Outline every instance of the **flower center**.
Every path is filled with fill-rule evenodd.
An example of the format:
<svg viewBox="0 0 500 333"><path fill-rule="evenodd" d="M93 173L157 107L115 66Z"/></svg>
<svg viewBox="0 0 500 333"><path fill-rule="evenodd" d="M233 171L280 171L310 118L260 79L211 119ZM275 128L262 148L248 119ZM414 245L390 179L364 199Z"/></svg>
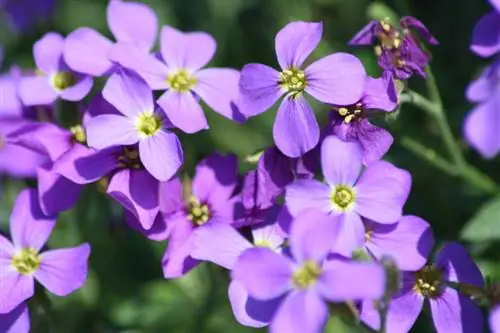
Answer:
<svg viewBox="0 0 500 333"><path fill-rule="evenodd" d="M427 265L423 268L415 273L416 278L416 282L413 289L418 293L425 297L434 298L438 297L442 292L441 276L441 272L433 265Z"/></svg>
<svg viewBox="0 0 500 333"><path fill-rule="evenodd" d="M398 49L402 44L401 35L399 31L389 22L389 19L379 21L381 30L377 36L379 41L379 45L380 51L375 50L377 54L379 52L383 49L390 50L394 49Z"/></svg>
<svg viewBox="0 0 500 333"><path fill-rule="evenodd" d="M302 92L305 88L307 84L305 74L303 70L295 68L291 68L283 71L280 74L280 78L279 83L283 90L287 93L292 93L296 94Z"/></svg>
<svg viewBox="0 0 500 333"><path fill-rule="evenodd" d="M197 79L187 71L182 69L176 72L169 74L167 78L167 82L170 88L171 89L177 92L187 92L191 90L195 85L197 83Z"/></svg>
<svg viewBox="0 0 500 333"><path fill-rule="evenodd" d="M36 250L32 248L25 248L17 254L12 257L12 265L16 270L18 272L23 275L30 275L36 272L40 266L41 262L41 258L38 254Z"/></svg>
<svg viewBox="0 0 500 333"><path fill-rule="evenodd" d="M73 135L74 142L75 141L79 143L84 144L86 143L86 134L84 129L81 125L77 125L70 128L70 131Z"/></svg>
<svg viewBox="0 0 500 333"><path fill-rule="evenodd" d="M273 247L270 241L266 239L255 239L254 242L254 246L259 247L267 248L272 249Z"/></svg>
<svg viewBox="0 0 500 333"><path fill-rule="evenodd" d="M333 205L335 209L341 211L345 211L349 210L354 203L356 199L356 195L354 189L350 187L343 185L336 185L333 189L331 196L331 200Z"/></svg>
<svg viewBox="0 0 500 333"><path fill-rule="evenodd" d="M190 196L188 200L188 218L195 226L200 226L206 223L211 218L210 210L207 204L201 203L195 196Z"/></svg>
<svg viewBox="0 0 500 333"><path fill-rule="evenodd" d="M57 74L53 75L51 79L52 85L56 90L61 91L73 86L76 84L76 77L70 72L58 72Z"/></svg>
<svg viewBox="0 0 500 333"><path fill-rule="evenodd" d="M138 150L136 148L124 147L123 150L123 154L117 157L120 162L120 167L124 168L135 169L141 169L142 165L140 159Z"/></svg>
<svg viewBox="0 0 500 333"><path fill-rule="evenodd" d="M338 113L343 119L344 123L348 124L355 120L361 119L363 115L363 105L360 101L358 103L348 106L336 108L336 109Z"/></svg>
<svg viewBox="0 0 500 333"><path fill-rule="evenodd" d="M316 262L312 261L305 261L301 267L300 267L294 272L292 277L294 286L299 289L306 289L310 287L315 283L322 272L321 268Z"/></svg>
<svg viewBox="0 0 500 333"><path fill-rule="evenodd" d="M162 123L161 119L153 113L148 112L144 112L137 118L136 123L136 127L140 134L145 137L149 137L154 135L161 129Z"/></svg>

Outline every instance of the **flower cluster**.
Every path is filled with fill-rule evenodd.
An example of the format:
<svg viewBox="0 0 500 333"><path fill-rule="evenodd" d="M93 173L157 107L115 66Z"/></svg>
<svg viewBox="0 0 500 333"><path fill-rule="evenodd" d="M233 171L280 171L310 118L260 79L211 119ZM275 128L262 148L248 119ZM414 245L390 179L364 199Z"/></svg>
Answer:
<svg viewBox="0 0 500 333"><path fill-rule="evenodd" d="M106 19L114 41L85 26L65 36L50 31L34 44L33 55L37 69L26 73L15 67L0 78L0 172L19 177L37 176L37 189L24 190L17 198L10 221L12 243L0 235L0 332L29 332L26 302L34 293L34 279L55 295L65 296L84 285L90 246L43 251L59 213L74 207L84 186L95 183L123 208L126 224L152 241L169 241L161 264L165 279L180 278L204 261L213 263L230 271L229 300L237 322L250 327L266 327L273 333L322 332L335 303L348 303L354 317L374 331L409 332L428 299L437 332L482 332L484 321L471 292L484 288L483 277L463 246L447 242L432 261L428 260L435 245L431 227L424 219L403 213L413 182L409 172L383 160L394 140L388 131L371 123L370 118L397 110L401 93L395 84L415 74L424 77L430 57L419 41L438 44L423 23L411 17L404 17L398 26L386 21L373 21L352 39L350 45L373 45L383 74L372 78L355 55L339 52L305 64L322 39L322 22L291 22L278 32L274 41L279 70L263 64L246 64L242 70L206 67L216 53L216 40L206 32L182 32L168 25L160 28L158 53L153 48L159 32L156 15L146 4L110 0ZM214 152L199 162L193 179L181 175L184 155L179 134L188 135L209 129L203 105L239 124L270 109L280 99L273 130L274 145L255 155L255 168L240 176L237 156ZM469 97L480 102L481 121L489 111L481 111L494 101L497 73L493 66L471 87ZM80 121L65 129L53 109L62 101L78 103ZM321 127L314 114L310 98L328 106L327 123ZM105 81L104 87L90 97L96 79ZM475 48L484 55L491 55L479 41Z"/></svg>

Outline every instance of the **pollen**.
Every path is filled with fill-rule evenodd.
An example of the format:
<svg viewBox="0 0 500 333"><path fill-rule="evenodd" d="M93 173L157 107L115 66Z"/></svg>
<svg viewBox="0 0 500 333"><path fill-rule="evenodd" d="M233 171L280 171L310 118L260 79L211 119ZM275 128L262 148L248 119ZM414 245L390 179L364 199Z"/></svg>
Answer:
<svg viewBox="0 0 500 333"><path fill-rule="evenodd" d="M72 133L73 137L74 140L79 143L84 144L86 143L86 134L84 129L81 125L77 125L70 128L70 132Z"/></svg>
<svg viewBox="0 0 500 333"><path fill-rule="evenodd" d="M305 261L293 274L292 278L294 286L298 289L305 289L309 288L316 283L317 279L318 279L322 272L321 267L314 261Z"/></svg>
<svg viewBox="0 0 500 333"><path fill-rule="evenodd" d="M210 209L208 205L200 202L196 197L190 196L188 200L188 204L187 215L188 219L196 226L200 226L208 222L211 217Z"/></svg>
<svg viewBox="0 0 500 333"><path fill-rule="evenodd" d="M149 112L144 112L137 118L136 123L136 127L138 131L141 135L145 137L149 137L154 135L161 129L162 123L161 119L153 113Z"/></svg>
<svg viewBox="0 0 500 333"><path fill-rule="evenodd" d="M341 107L337 109L338 114L343 118L344 123L348 124L356 120L362 118L363 114L364 107L362 103L357 103L352 105L344 107Z"/></svg>
<svg viewBox="0 0 500 333"><path fill-rule="evenodd" d="M413 290L418 293L425 297L432 298L436 298L440 296L442 292L442 287L441 272L433 265L427 265L417 272L415 274L416 281Z"/></svg>
<svg viewBox="0 0 500 333"><path fill-rule="evenodd" d="M118 157L119 162L119 166L122 168L137 169L141 169L142 167L138 150L136 148L124 147L123 150L122 154Z"/></svg>
<svg viewBox="0 0 500 333"><path fill-rule="evenodd" d="M297 94L301 92L305 89L307 84L306 81L305 73L302 69L292 68L282 71L280 74L279 84L286 93L290 93Z"/></svg>
<svg viewBox="0 0 500 333"><path fill-rule="evenodd" d="M272 249L273 247L270 241L266 239L255 239L254 241L254 245L257 247L267 248Z"/></svg>
<svg viewBox="0 0 500 333"><path fill-rule="evenodd" d="M354 188L344 185L338 185L333 188L331 195L331 199L332 205L335 210L343 212L347 211L351 209L356 200L356 194Z"/></svg>
<svg viewBox="0 0 500 333"><path fill-rule="evenodd" d="M32 275L37 271L40 266L41 262L41 258L37 251L33 248L27 248L23 249L12 257L12 265L17 272L23 275Z"/></svg>
<svg viewBox="0 0 500 333"><path fill-rule="evenodd" d="M167 78L167 83L170 88L171 89L177 92L187 92L191 90L196 84L197 80L194 76L187 71L182 69L176 72L169 74Z"/></svg>
<svg viewBox="0 0 500 333"><path fill-rule="evenodd" d="M51 77L51 83L54 89L58 91L62 91L75 85L76 83L76 77L70 72L58 72Z"/></svg>

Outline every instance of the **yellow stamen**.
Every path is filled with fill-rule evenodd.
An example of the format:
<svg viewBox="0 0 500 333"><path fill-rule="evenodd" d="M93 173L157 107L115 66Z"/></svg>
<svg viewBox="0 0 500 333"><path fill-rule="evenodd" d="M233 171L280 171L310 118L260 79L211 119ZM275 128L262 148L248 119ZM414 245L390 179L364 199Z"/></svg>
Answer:
<svg viewBox="0 0 500 333"><path fill-rule="evenodd" d="M23 248L19 253L15 254L12 258L12 265L17 272L23 275L32 275L37 271L40 266L41 262L41 258L37 251L33 248Z"/></svg>
<svg viewBox="0 0 500 333"><path fill-rule="evenodd" d="M162 124L161 120L158 116L151 112L143 112L136 120L136 127L141 136L148 137L155 135L161 128Z"/></svg>
<svg viewBox="0 0 500 333"><path fill-rule="evenodd" d="M335 210L344 212L351 209L356 200L356 194L354 188L344 185L338 185L333 188L331 195L331 199L332 205Z"/></svg>
<svg viewBox="0 0 500 333"><path fill-rule="evenodd" d="M77 125L70 128L70 131L73 135L74 140L79 143L85 144L86 142L86 134L84 129L81 125Z"/></svg>
<svg viewBox="0 0 500 333"><path fill-rule="evenodd" d="M51 81L52 85L56 90L61 91L73 86L76 84L76 78L72 73L68 72L61 72L57 73L51 77Z"/></svg>
<svg viewBox="0 0 500 333"><path fill-rule="evenodd" d="M322 272L321 268L316 262L312 261L305 261L301 267L300 267L294 272L292 277L294 286L298 289L306 289L312 286L318 279Z"/></svg>
<svg viewBox="0 0 500 333"><path fill-rule="evenodd" d="M176 72L169 74L167 78L167 82L170 88L171 89L177 92L188 92L196 85L197 81L196 77L195 77L187 71L182 69Z"/></svg>
<svg viewBox="0 0 500 333"><path fill-rule="evenodd" d="M295 68L283 70L280 74L280 78L279 83L283 90L287 93L291 92L292 93L299 93L303 91L306 87L307 83L306 82L305 72L303 70Z"/></svg>
<svg viewBox="0 0 500 333"><path fill-rule="evenodd" d="M413 290L418 293L425 297L434 298L438 297L442 293L442 289L441 272L433 265L428 265L415 273L415 279L416 281Z"/></svg>

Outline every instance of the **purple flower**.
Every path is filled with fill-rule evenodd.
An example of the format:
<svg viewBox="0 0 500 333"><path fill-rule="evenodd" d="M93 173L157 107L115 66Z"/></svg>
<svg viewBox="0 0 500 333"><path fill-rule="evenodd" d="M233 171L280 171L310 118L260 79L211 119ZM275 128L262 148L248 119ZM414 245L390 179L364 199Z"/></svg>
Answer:
<svg viewBox="0 0 500 333"><path fill-rule="evenodd" d="M158 103L166 113L172 124L187 133L194 133L209 127L198 98L202 99L208 106L218 113L234 121L242 122L246 119L239 111L235 103L239 96L239 89L238 84L240 76L239 72L233 69L225 68L214 68L202 69L214 56L216 48L216 43L212 36L203 32L184 33L165 25L161 32L161 55L162 61L153 55L147 54L129 45L123 44L116 46L109 55L111 60L116 62L123 66L134 70L145 79L153 90L166 90L159 99Z"/></svg>
<svg viewBox="0 0 500 333"><path fill-rule="evenodd" d="M489 317L489 326L492 333L499 333L500 331L500 305L499 307L498 305L491 309L491 311Z"/></svg>
<svg viewBox="0 0 500 333"><path fill-rule="evenodd" d="M30 324L28 307L23 303L22 303L10 312L6 314L0 314L0 332L5 333L29 333L30 329Z"/></svg>
<svg viewBox="0 0 500 333"><path fill-rule="evenodd" d="M26 190L21 192L16 200L10 219L10 230L13 243L0 235L0 283L2 287L0 291L0 313L9 313L26 300L32 297L34 293L35 279L52 293L58 296L66 296L83 286L87 277L87 262L90 252L89 244L84 244L78 247L40 252L50 235L55 224L55 219L44 215L41 211L38 203L36 191L32 190Z"/></svg>
<svg viewBox="0 0 500 333"><path fill-rule="evenodd" d="M243 101L242 112L248 116L253 116L261 113L272 107L281 96L285 96L279 108L273 128L273 135L276 146L286 155L290 157L298 157L309 151L317 145L320 135L319 126L310 105L304 96L304 91L321 102L337 105L349 105L358 102L362 94L366 75L362 63L354 56L344 53L336 53L323 58L303 69L304 60L312 53L319 43L322 35L323 27L322 23L311 23L298 21L290 23L283 28L276 36L275 41L276 54L281 68L280 72L265 65L259 64L246 64L242 70L240 84Z"/></svg>
<svg viewBox="0 0 500 333"><path fill-rule="evenodd" d="M381 111L386 112L394 111L397 106L397 102L398 98L394 82L392 78L387 76L376 79L367 76L363 95L357 103L351 105L335 106L330 116L330 122L326 130L326 134L334 134L344 141L359 142L363 151L363 163L367 165L382 158L386 154L393 142L393 138L389 132L370 123L371 122L367 119Z"/></svg>
<svg viewBox="0 0 500 333"><path fill-rule="evenodd" d="M473 147L483 156L487 158L493 158L500 150L500 109L500 61L498 58L495 62L484 70L479 78L470 84L466 93L468 99L472 102L478 103L472 111L467 116L464 123L464 135L469 144Z"/></svg>
<svg viewBox="0 0 500 333"><path fill-rule="evenodd" d="M0 8L3 7L3 10L6 12L10 22L15 29L20 30L28 30L33 24L48 18L52 12L55 6L55 0L7 0L5 1L0 1Z"/></svg>
<svg viewBox="0 0 500 333"><path fill-rule="evenodd" d="M457 243L448 243L438 253L435 263L423 266L420 270L412 272L403 272L401 290L394 296L389 305L387 320L387 332L409 332L422 310L425 298L429 300L434 325L438 333L449 332L483 332L483 317L480 310L471 299L461 294L456 290L447 285L448 282L466 284L481 288L484 282L481 274L464 247ZM364 302L360 319L376 330L380 325L380 319L377 312L369 302Z"/></svg>
<svg viewBox="0 0 500 333"><path fill-rule="evenodd" d="M338 260L327 260L331 247L331 243L341 237L329 217L317 210L308 210L300 214L293 223L290 238L290 256L278 253L266 247L256 247L245 250L235 263L232 273L232 278L243 286L251 297L263 301L279 300L278 308L270 323L270 332L306 332L310 333L321 332L328 316L326 301L339 302L350 300L377 299L383 295L385 287L385 276L383 268L377 264L349 262Z"/></svg>
<svg viewBox="0 0 500 333"><path fill-rule="evenodd" d="M394 77L401 80L407 80L415 73L425 78L424 69L430 60L430 55L425 52L420 46L419 36L423 38L426 42L432 45L438 45L437 41L431 34L422 22L412 17L407 16L402 18L400 22L402 29L399 29L386 20L376 21L372 21L366 26L355 36L350 40L349 45L375 45L375 52L378 58L379 66L386 71L391 72ZM418 35L414 34L412 30L416 31Z"/></svg>
<svg viewBox="0 0 500 333"><path fill-rule="evenodd" d="M402 216L402 209L407 199L411 186L411 177L408 172L397 168L388 162L380 161L372 163L362 171L362 150L357 142L345 142L334 136L329 136L324 140L321 149L322 170L326 183L315 180L299 180L286 187L285 204L292 216L296 216L302 211L309 208L315 208L329 215L329 219L340 226L340 238L335 244L334 251L349 257L353 250L364 244L366 231L362 221L362 217L382 224L390 224L398 222Z"/></svg>
<svg viewBox="0 0 500 333"><path fill-rule="evenodd" d="M67 36L64 52L64 56L69 66L77 71L94 76L101 76L110 72L113 67L113 63L109 60L108 55L114 46L123 43L133 44L145 53L149 51L155 43L158 27L157 17L153 10L145 4L137 2L125 2L121 0L111 0L108 5L107 12L107 21L110 29L117 42L116 44L111 41L93 29L88 27L83 27L76 30Z"/></svg>
<svg viewBox="0 0 500 333"><path fill-rule="evenodd" d="M191 257L192 250L193 234L196 230L215 224L232 224L235 219L235 208L238 197L233 196L237 181L237 158L232 155L224 156L214 153L198 164L192 183L191 193L184 192L179 179L175 178L169 182L168 186L164 186L161 194L162 212L165 218L160 221L169 225L164 228L172 228L167 249L163 258L163 271L166 278L180 277L197 265L198 261Z"/></svg>
<svg viewBox="0 0 500 333"><path fill-rule="evenodd" d="M65 42L63 37L56 33L51 32L46 34L34 44L34 56L37 69L37 75L24 77L21 81L19 87L19 95L24 105L26 106L51 104L59 98L69 101L79 101L85 97L92 88L93 82L91 77L76 72L67 66L63 58L63 51Z"/></svg>
<svg viewBox="0 0 500 333"><path fill-rule="evenodd" d="M124 70L119 70L110 77L103 90L103 97L122 114L111 114L99 115L91 119L86 126L87 140L89 146L96 149L101 149L120 145L127 146L138 144L139 157L142 164L151 175L162 182L171 178L181 166L183 161L183 154L181 145L176 135L169 130L171 126L164 114L155 108L152 93L146 82L131 72Z"/></svg>
<svg viewBox="0 0 500 333"><path fill-rule="evenodd" d="M494 7L494 11L482 17L476 25L473 31L471 50L478 55L484 57L490 57L500 52L500 2L497 0L490 0L491 5Z"/></svg>

